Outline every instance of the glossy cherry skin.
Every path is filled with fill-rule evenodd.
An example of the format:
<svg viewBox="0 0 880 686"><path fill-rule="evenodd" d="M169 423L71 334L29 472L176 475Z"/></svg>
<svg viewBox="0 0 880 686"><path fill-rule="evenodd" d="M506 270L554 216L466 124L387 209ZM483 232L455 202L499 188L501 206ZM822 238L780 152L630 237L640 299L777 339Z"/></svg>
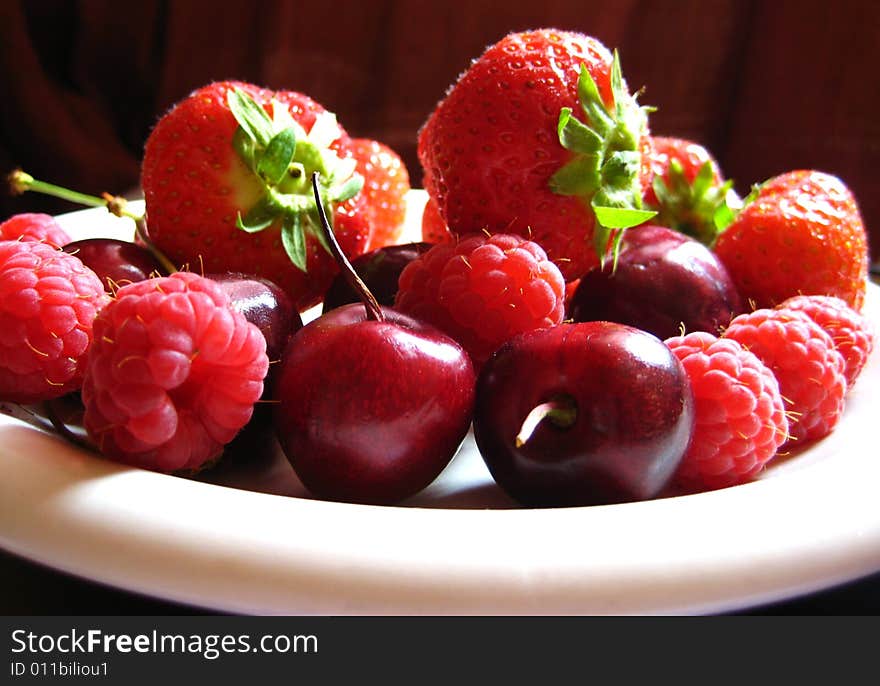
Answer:
<svg viewBox="0 0 880 686"><path fill-rule="evenodd" d="M470 427L476 378L469 357L456 342L432 327L385 307L383 321L367 320L363 304L350 304L334 309L306 325L292 337L280 364L274 419L276 433L287 458L304 485L314 496L329 500L391 505L415 494L432 482L452 459Z"/></svg>
<svg viewBox="0 0 880 686"><path fill-rule="evenodd" d="M582 277L569 305L568 318L576 322L605 320L628 324L652 333L663 339L695 331L706 331L716 335L729 324L732 318L743 311L741 299L725 267L707 247L693 239L666 227L645 225L629 229L624 233L623 245L615 270L609 260L603 268L596 267Z"/></svg>
<svg viewBox="0 0 880 686"><path fill-rule="evenodd" d="M352 267L380 304L389 307L393 306L398 287L398 279L405 266L432 247L430 243L420 242L386 246L360 256L351 261ZM360 302L360 296L349 284L342 271L334 279L324 297L323 309L325 313L342 305Z"/></svg>
<svg viewBox="0 0 880 686"><path fill-rule="evenodd" d="M242 313L247 320L259 328L266 340L267 352L270 362L278 362L291 335L302 328L303 323L301 317L287 294L272 281L258 276L231 272L222 274L210 274L206 276L220 284L231 300L233 308Z"/></svg>
<svg viewBox="0 0 880 686"><path fill-rule="evenodd" d="M504 344L482 369L478 380L473 424L476 442L486 464L498 485L519 503L533 507L574 506L616 503L654 498L666 486L684 454L693 430L694 416L692 391L682 366L664 342L643 331L608 321L561 325L520 335ZM569 404L574 410L573 423L564 428L546 417L519 448L515 440L528 414L538 405L553 400Z"/></svg>
<svg viewBox="0 0 880 686"><path fill-rule="evenodd" d="M113 293L119 286L144 280L154 275L163 275L167 273L147 248L129 241L109 238L90 238L74 241L62 247L64 251L75 255L101 279L106 291Z"/></svg>

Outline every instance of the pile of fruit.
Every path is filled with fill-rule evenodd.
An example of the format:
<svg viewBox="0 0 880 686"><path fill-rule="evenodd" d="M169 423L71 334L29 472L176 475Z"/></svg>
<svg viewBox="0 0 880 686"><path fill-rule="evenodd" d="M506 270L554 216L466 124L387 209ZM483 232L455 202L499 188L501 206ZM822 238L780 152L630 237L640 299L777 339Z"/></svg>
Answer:
<svg viewBox="0 0 880 686"><path fill-rule="evenodd" d="M648 107L639 104L623 77L619 58L595 39L568 31L538 30L509 34L474 61L440 101L417 135L428 200L422 219L422 242L400 244L410 178L398 154L379 141L352 138L330 112L305 94L230 81L207 84L178 103L157 122L146 143L141 171L146 210L133 240L71 240L50 216L18 214L0 225L0 400L44 408L61 432L116 461L167 473L193 474L211 467L248 431L273 432L297 475L316 498L390 505L415 494L438 478L470 430L492 476L502 489L525 506L591 505L655 498L671 485L696 492L753 480L776 456L810 445L835 430L850 391L873 348L873 332L861 312L867 289L868 244L856 201L841 179L817 171L795 170L758 184L741 200L710 153L698 143L651 134ZM18 189L57 193L126 214L123 202L68 193L18 172L12 179ZM61 397L81 403L81 435L52 408ZM322 313L304 326L301 313L321 303Z"/></svg>

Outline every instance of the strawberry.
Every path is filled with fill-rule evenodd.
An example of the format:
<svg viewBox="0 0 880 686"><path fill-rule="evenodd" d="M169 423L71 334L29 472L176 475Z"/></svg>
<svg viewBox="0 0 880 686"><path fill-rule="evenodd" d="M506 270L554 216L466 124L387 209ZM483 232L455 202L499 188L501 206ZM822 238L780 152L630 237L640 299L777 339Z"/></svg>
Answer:
<svg viewBox="0 0 880 686"><path fill-rule="evenodd" d="M370 243L371 250L397 243L402 235L406 213L406 196L410 188L409 176L405 165L399 155L387 145L379 141L365 138L356 138L351 141L353 155L357 163L356 171L364 178L363 194L370 207L372 233Z"/></svg>
<svg viewBox="0 0 880 686"><path fill-rule="evenodd" d="M451 231L459 235L484 230L522 234L541 244L569 281L580 276L604 257L611 235L619 236L621 229L644 222L655 214L641 209L642 191L652 172L643 152L648 148L646 108L639 106L624 82L618 58L597 40L579 33L544 29L510 34L486 50L460 77L429 117L419 133L418 155L424 169L425 187Z"/></svg>
<svg viewBox="0 0 880 686"><path fill-rule="evenodd" d="M289 294L299 311L316 304L338 270L321 236L311 184L312 172L320 172L324 193L335 218L335 232L343 250L350 258L362 253L368 245L370 231L368 207L360 190L363 180L356 172L350 139L333 114L307 96L293 91L274 92L248 84L228 81L208 84L182 100L160 119L147 139L142 165L142 179L150 238L175 264L208 273L229 272L255 273L277 284Z"/></svg>
<svg viewBox="0 0 880 686"><path fill-rule="evenodd" d="M819 171L797 170L773 177L755 190L729 226L720 233L714 245L715 252L725 265L744 300L753 302L755 308L772 307L795 295L814 295L837 296L858 312L864 302L868 271L868 242L865 228L854 195L839 178Z"/></svg>
<svg viewBox="0 0 880 686"><path fill-rule="evenodd" d="M716 236L716 216L722 217L736 201L732 191L733 182L724 180L718 163L705 147L691 140L673 137L652 136L650 159L654 173L652 185L644 189L643 201L645 206L658 212L652 223L668 227L693 237L708 245Z"/></svg>
<svg viewBox="0 0 880 686"><path fill-rule="evenodd" d="M424 207L421 222L422 240L426 242L435 244L449 242L455 238L444 221L440 214L435 201L429 197Z"/></svg>

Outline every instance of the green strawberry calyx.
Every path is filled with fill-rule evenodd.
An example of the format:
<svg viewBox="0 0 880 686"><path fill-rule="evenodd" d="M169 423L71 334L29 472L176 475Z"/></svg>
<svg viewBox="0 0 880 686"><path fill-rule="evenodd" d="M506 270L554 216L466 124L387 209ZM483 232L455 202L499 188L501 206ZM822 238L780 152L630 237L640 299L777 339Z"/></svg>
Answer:
<svg viewBox="0 0 880 686"><path fill-rule="evenodd" d="M642 208L642 188L639 180L641 165L640 139L647 130L647 113L652 109L637 104L636 97L629 94L623 79L618 54L615 50L611 67L611 84L614 101L612 109L606 106L586 65L582 65L578 81L578 97L587 123L578 119L568 107L560 111L557 128L560 144L574 154L573 158L554 173L549 182L551 190L557 194L581 197L590 204L596 220L593 236L594 247L603 263L610 243L613 240L613 257L616 265L624 229L641 224L655 216L657 212Z"/></svg>
<svg viewBox="0 0 880 686"><path fill-rule="evenodd" d="M733 190L734 182L730 180L720 183L716 182L715 170L711 162L707 161L702 165L692 182L687 179L681 161L672 158L665 178L656 175L653 180L653 188L657 201L657 223L693 237L711 247L720 232L734 220L741 203Z"/></svg>
<svg viewBox="0 0 880 686"><path fill-rule="evenodd" d="M356 173L356 161L352 158L341 158L330 146L342 133L335 116L329 112L320 113L308 132L295 120L286 106L274 99L271 103L271 115L242 90L236 88L227 92L227 103L239 126L234 135L232 143L239 157L262 183L264 193L261 199L243 215L239 213L236 224L239 229L251 233L258 232L280 223L281 241L287 255L297 268L306 272L307 255L306 242L307 235L314 236L327 251L331 252L321 227L321 221L311 183L312 174L318 171L322 201L332 214L332 207L359 194L364 182L363 177Z"/></svg>

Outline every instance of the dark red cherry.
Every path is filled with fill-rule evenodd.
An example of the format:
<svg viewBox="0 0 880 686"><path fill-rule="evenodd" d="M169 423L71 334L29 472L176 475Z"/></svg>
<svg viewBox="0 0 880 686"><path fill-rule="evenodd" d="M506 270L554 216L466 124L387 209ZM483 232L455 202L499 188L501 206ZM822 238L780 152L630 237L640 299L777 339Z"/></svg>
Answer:
<svg viewBox="0 0 880 686"><path fill-rule="evenodd" d="M247 320L257 326L266 338L267 354L271 362L278 362L291 335L302 327L302 319L288 295L272 281L258 276L238 273L208 274L207 276L221 285L230 298L233 307L244 315Z"/></svg>
<svg viewBox="0 0 880 686"><path fill-rule="evenodd" d="M378 304L341 252L321 208L316 176L312 178L325 236L339 265L361 295L362 303L344 305L321 315L292 336L279 367L274 422L279 443L293 468L308 491L323 499L390 505L413 495L429 485L452 459L469 429L474 397L475 374L469 357L460 345L435 328Z"/></svg>
<svg viewBox="0 0 880 686"><path fill-rule="evenodd" d="M687 447L694 426L692 390L681 364L663 341L639 329L608 321L561 325L520 335L504 344L482 369L478 380L473 425L476 442L486 464L499 486L517 501L528 506L567 506L605 504L647 499L657 496L672 476Z"/></svg>
<svg viewBox="0 0 880 686"><path fill-rule="evenodd" d="M111 293L123 285L144 280L154 275L163 275L167 273L147 248L129 241L109 238L90 238L74 241L62 247L64 251L75 255L100 278L106 290Z"/></svg>
<svg viewBox="0 0 880 686"><path fill-rule="evenodd" d="M671 229L650 224L628 229L624 235L622 249L615 269L610 260L602 267L595 268L582 277L569 304L568 318L576 322L607 320L631 325L649 332L664 340L682 332L703 331L717 334L743 309L740 297L725 267L707 247L697 241Z"/></svg>
<svg viewBox="0 0 880 686"><path fill-rule="evenodd" d="M317 497L333 500L392 505L420 491L432 482L451 460L468 431L473 403L475 376L469 357L457 343L432 327L384 307L381 320L369 319L362 304L349 304L322 315L294 335L281 362L277 384L277 403L274 409L276 433L285 454L304 485Z"/></svg>
<svg viewBox="0 0 880 686"><path fill-rule="evenodd" d="M351 261L352 267L379 303L389 307L393 306L398 287L398 279L404 267L431 247L430 243L421 242L387 246L359 256ZM357 290L352 287L343 273L339 273L334 279L324 297L323 313L342 305L361 301Z"/></svg>

